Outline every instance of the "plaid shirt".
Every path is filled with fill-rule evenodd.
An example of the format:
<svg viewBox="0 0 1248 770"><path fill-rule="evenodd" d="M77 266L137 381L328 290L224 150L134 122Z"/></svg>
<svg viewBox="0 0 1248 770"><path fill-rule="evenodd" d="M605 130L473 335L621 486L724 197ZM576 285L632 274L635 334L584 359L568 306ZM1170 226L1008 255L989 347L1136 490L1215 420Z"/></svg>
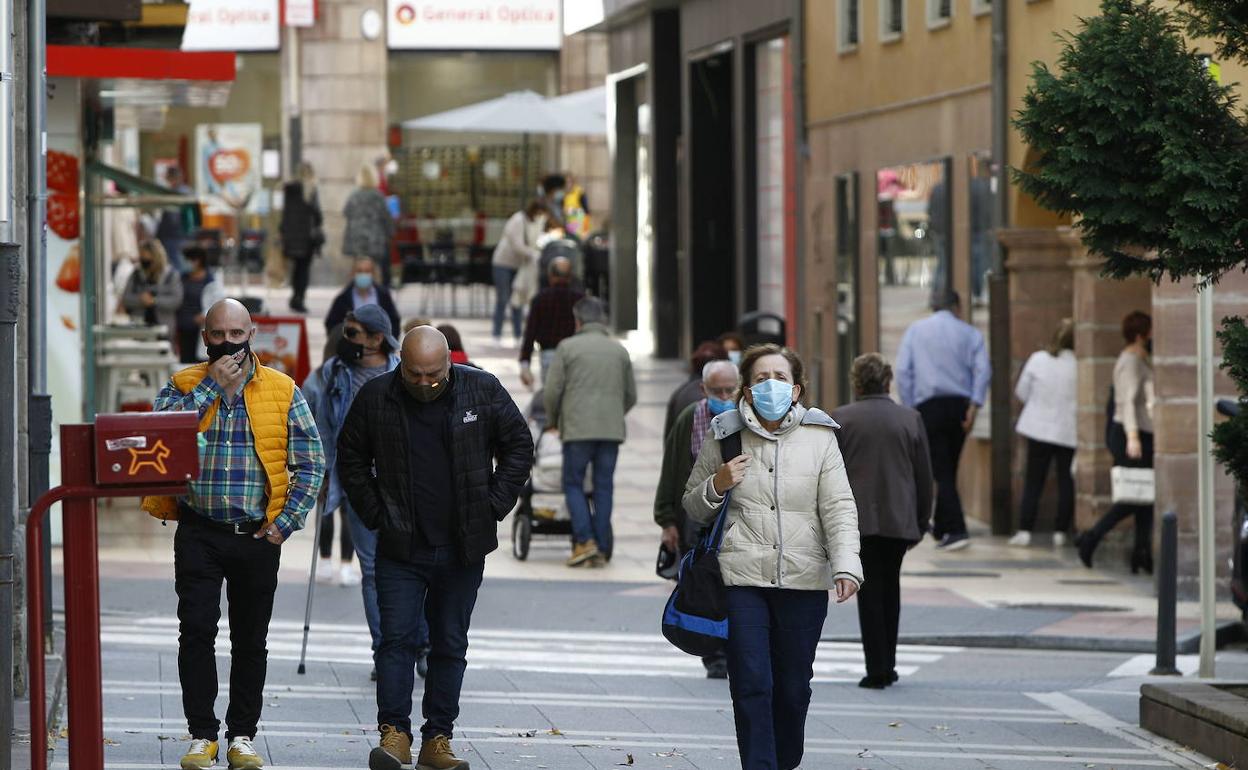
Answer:
<svg viewBox="0 0 1248 770"><path fill-rule="evenodd" d="M257 454L242 392L255 374L254 366L231 403L227 403L222 388L208 376L188 394L184 394L170 381L158 394L154 405L155 411L194 411L202 415L220 397L221 403L208 429L200 435L200 477L189 484L189 495L180 499L200 514L215 521L231 523L265 519L268 500L266 489L267 476ZM288 414L288 451L289 483L285 507L274 520L285 539L302 527L305 516L315 503L326 469L321 440L311 411L301 391L296 386Z"/></svg>
<svg viewBox="0 0 1248 770"><path fill-rule="evenodd" d="M698 457L713 418L710 412L708 400L704 398L698 402L694 409L691 437L691 452L694 459Z"/></svg>
<svg viewBox="0 0 1248 770"><path fill-rule="evenodd" d="M552 285L540 291L532 301L519 358L520 362L527 363L531 360L535 343L541 346L542 350L553 351L561 341L575 333L575 321L572 310L573 306L584 297L583 293L572 289L565 285Z"/></svg>

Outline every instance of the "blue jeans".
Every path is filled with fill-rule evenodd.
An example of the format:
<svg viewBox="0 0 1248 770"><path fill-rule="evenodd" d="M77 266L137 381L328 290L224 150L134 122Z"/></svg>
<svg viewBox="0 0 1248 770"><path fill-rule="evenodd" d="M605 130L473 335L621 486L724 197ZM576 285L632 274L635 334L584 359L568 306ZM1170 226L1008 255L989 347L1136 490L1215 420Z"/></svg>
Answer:
<svg viewBox="0 0 1248 770"><path fill-rule="evenodd" d="M428 620L431 645L422 706L425 722L421 729L421 742L440 734L452 739L454 723L459 714L459 701L466 665L469 624L483 575L484 561L467 567L461 563L454 547L415 549L411 561L401 562L379 556L375 563L380 614L381 642L376 654L378 725L388 724L410 735L414 670L419 645L417 636L422 614Z"/></svg>
<svg viewBox="0 0 1248 770"><path fill-rule="evenodd" d="M493 318L493 336L500 337L502 333L502 329L505 315L509 307L512 290L512 285L518 271L514 269L495 265L493 269L493 278L496 294ZM522 324L523 308L510 308L513 334L517 339L523 336Z"/></svg>
<svg viewBox="0 0 1248 770"><path fill-rule="evenodd" d="M345 521L349 528L362 575L361 586L366 619L372 640L372 650L375 656L381 641L381 629L375 568L376 562L377 533L367 528L354 511L349 502L344 498L342 506ZM418 616L417 643L421 651L427 651L429 644L429 629L425 616L422 611Z"/></svg>
<svg viewBox="0 0 1248 770"><path fill-rule="evenodd" d="M744 587L727 587L727 604L729 625L728 669L741 765L744 770L792 770L800 765L804 751L804 727L811 696L811 683L816 650L828 608L828 592Z"/></svg>
<svg viewBox="0 0 1248 770"><path fill-rule="evenodd" d="M613 479L620 443L611 441L571 441L563 443L562 482L573 531L573 539L578 545L593 539L602 553L610 557L613 544L611 521L613 494ZM592 514L589 500L583 488L587 468L592 462L593 500Z"/></svg>

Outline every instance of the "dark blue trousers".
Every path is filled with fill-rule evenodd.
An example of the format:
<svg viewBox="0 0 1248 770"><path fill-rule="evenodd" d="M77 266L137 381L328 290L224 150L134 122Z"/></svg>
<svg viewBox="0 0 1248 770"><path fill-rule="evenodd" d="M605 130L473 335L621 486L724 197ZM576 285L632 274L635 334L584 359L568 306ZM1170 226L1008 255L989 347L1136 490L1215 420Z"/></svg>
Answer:
<svg viewBox="0 0 1248 770"><path fill-rule="evenodd" d="M454 724L459 714L459 701L466 664L469 625L483 573L484 562L468 566L461 563L453 547L417 549L409 562L394 561L379 554L376 561L376 578L380 619L381 642L375 655L377 670L378 725L388 724L411 735L411 715L417 653L421 643L419 632L422 608L427 619L430 648L422 708L424 721L419 740L428 740L437 735L452 737Z"/></svg>
<svg viewBox="0 0 1248 770"><path fill-rule="evenodd" d="M828 609L828 592L729 586L727 593L729 627L728 669L742 770L792 770L800 765L804 751L804 728L811 695L811 683L816 650Z"/></svg>

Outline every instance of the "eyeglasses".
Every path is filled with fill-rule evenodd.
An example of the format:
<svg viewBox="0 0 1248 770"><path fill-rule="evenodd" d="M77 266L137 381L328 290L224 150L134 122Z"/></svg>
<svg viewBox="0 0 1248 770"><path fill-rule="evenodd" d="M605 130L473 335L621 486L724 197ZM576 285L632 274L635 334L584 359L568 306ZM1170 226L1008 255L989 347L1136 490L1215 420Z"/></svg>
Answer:
<svg viewBox="0 0 1248 770"><path fill-rule="evenodd" d="M737 388L734 385L733 387L723 388L706 388L706 392L712 396L724 400L730 400L736 393Z"/></svg>

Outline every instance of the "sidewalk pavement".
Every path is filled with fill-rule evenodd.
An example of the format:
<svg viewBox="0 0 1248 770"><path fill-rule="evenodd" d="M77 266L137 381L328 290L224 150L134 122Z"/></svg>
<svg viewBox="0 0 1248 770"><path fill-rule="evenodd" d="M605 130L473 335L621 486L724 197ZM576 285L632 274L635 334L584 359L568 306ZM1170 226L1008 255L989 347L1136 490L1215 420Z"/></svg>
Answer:
<svg viewBox="0 0 1248 770"><path fill-rule="evenodd" d="M972 545L959 553L940 553L929 538L907 554L902 576L902 641L918 644L1056 648L1151 652L1156 622L1156 601L1151 578L1102 569L1087 570L1079 563L1073 548L1052 549L1042 534L1030 549L1008 548L1004 538L987 536L984 526L971 521ZM622 449L616 473L615 552L609 567L599 570L568 570L563 564L569 546L563 538L534 538L528 560L519 562L510 555L511 519L499 524L500 552L487 560L486 579L634 583L637 596L666 596L671 585L654 577L659 532L652 519L653 494L661 463L661 429L667 397L685 378L680 363L651 359L647 340L625 340L633 355L639 393L639 405L628 415L628 439ZM172 527L161 526L137 509L137 500L101 503L101 569L104 575L172 578ZM446 319L458 327L472 361L499 377L525 411L533 395L520 383L515 344L493 345L487 319ZM313 539L306 530L283 548L282 581L307 581ZM314 364L319 362L325 332L321 319L337 289L315 288L308 292L308 329ZM1180 601L1178 610L1180 638L1198 629L1198 604ZM845 622L829 629L832 640L857 640L855 613L837 613ZM409 288L397 297L405 319L418 311L418 288ZM1218 606L1219 620L1239 620L1239 611L1229 602ZM285 308L284 294L272 292L275 312Z"/></svg>

